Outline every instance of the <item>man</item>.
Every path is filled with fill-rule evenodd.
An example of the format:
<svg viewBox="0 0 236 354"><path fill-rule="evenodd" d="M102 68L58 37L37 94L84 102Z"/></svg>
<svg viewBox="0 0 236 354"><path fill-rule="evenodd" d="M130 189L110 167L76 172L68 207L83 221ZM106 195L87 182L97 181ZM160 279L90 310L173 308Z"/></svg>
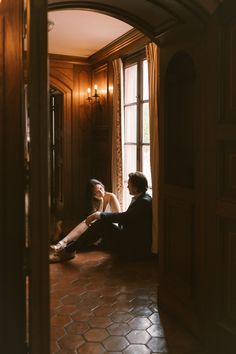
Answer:
<svg viewBox="0 0 236 354"><path fill-rule="evenodd" d="M110 212L95 212L87 217L86 222L89 227L76 241L70 243L62 252L58 254L58 261L68 260L74 257L76 250L83 250L92 245L101 238L100 248L118 253L122 256L128 257L133 259L136 258L145 257L151 254L152 226L152 198L147 192L148 185L146 177L141 172L129 173L128 187L129 192L133 197L130 205L125 212L112 213ZM113 224L117 222L119 226Z"/></svg>

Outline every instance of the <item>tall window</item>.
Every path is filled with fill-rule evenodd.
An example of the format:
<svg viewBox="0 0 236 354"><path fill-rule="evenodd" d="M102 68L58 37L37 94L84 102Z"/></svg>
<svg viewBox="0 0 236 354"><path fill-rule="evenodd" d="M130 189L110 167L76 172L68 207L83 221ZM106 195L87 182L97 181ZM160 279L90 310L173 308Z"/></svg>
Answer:
<svg viewBox="0 0 236 354"><path fill-rule="evenodd" d="M147 60L143 57L139 57L132 61L124 63L124 120L123 124L124 158L123 164L124 168L124 206L127 207L130 202L130 196L127 188L128 178L128 173L136 171L142 171L148 179L149 191L151 193L152 184L151 181L150 158L150 141L149 118L149 101L148 78L148 65Z"/></svg>

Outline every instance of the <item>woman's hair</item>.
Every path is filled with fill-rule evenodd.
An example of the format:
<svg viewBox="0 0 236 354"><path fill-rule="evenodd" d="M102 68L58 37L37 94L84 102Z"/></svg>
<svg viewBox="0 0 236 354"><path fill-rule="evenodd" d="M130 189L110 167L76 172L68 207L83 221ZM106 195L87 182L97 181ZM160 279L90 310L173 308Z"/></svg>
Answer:
<svg viewBox="0 0 236 354"><path fill-rule="evenodd" d="M148 188L148 183L146 178L142 172L136 171L138 172L130 173L129 174L129 179L132 184L136 189L138 193L145 192Z"/></svg>
<svg viewBox="0 0 236 354"><path fill-rule="evenodd" d="M100 185L105 189L105 188L104 184L100 181L96 179L92 178L93 179L89 179L86 190L86 214L87 214L86 216L90 214L93 206L92 200L93 198L94 187L99 184Z"/></svg>

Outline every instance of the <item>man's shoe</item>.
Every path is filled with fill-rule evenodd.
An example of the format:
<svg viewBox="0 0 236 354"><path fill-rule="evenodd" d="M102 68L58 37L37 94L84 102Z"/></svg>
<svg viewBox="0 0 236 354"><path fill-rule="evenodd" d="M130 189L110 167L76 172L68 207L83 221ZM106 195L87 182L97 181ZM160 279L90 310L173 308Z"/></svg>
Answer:
<svg viewBox="0 0 236 354"><path fill-rule="evenodd" d="M65 250L61 250L63 251L56 252L52 254L49 255L49 262L52 263L57 263L69 260L74 258L76 254L76 252L69 252Z"/></svg>

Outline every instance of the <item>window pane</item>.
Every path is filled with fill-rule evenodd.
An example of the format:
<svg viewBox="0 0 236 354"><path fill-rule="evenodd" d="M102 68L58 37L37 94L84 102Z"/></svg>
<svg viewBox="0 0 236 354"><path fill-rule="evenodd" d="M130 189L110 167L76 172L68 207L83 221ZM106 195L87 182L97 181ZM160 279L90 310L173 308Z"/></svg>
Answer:
<svg viewBox="0 0 236 354"><path fill-rule="evenodd" d="M150 159L150 145L146 145L142 146L142 170L148 181L148 186L150 187L152 186L151 177Z"/></svg>
<svg viewBox="0 0 236 354"><path fill-rule="evenodd" d="M131 172L135 172L137 168L137 146L135 145L125 145L124 148L124 179L127 180L128 178L128 174Z"/></svg>
<svg viewBox="0 0 236 354"><path fill-rule="evenodd" d="M149 103L144 103L142 109L143 123L142 138L142 142L145 143L150 143L150 134L149 117Z"/></svg>
<svg viewBox="0 0 236 354"><path fill-rule="evenodd" d="M124 77L125 83L125 102L123 103L127 104L135 102L137 102L137 64L136 64L124 69L125 70L125 79Z"/></svg>
<svg viewBox="0 0 236 354"><path fill-rule="evenodd" d="M137 139L137 106L135 105L133 106L131 106L125 107L125 111L124 128L124 142L129 142L136 143Z"/></svg>
<svg viewBox="0 0 236 354"><path fill-rule="evenodd" d="M144 60L143 63L143 100L147 100L149 99L149 95L148 78L148 64L147 60Z"/></svg>

